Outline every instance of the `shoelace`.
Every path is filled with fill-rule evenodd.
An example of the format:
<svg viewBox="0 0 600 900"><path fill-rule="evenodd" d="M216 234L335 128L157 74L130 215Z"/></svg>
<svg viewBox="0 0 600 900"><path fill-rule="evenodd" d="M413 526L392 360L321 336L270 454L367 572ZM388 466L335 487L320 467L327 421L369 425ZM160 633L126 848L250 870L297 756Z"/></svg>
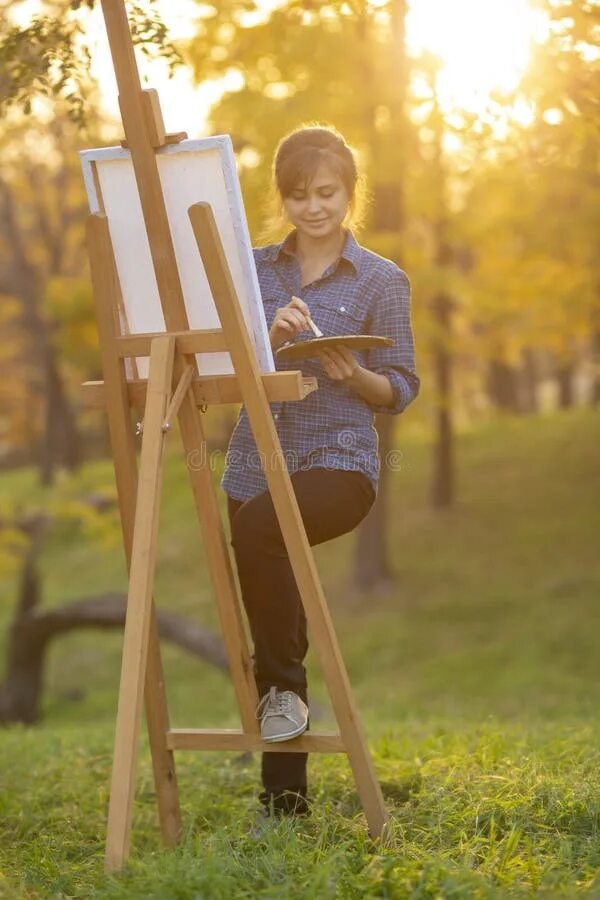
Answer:
<svg viewBox="0 0 600 900"><path fill-rule="evenodd" d="M256 719L262 719L274 716L290 716L292 703L292 692L288 691L279 692L275 686L272 686L269 691L261 700L256 711Z"/></svg>

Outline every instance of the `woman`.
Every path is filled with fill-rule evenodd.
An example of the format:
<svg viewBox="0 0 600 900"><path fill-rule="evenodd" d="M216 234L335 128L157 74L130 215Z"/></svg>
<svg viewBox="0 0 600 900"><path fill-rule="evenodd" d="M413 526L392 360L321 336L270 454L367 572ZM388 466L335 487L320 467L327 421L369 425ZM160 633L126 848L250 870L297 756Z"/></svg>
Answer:
<svg viewBox="0 0 600 900"><path fill-rule="evenodd" d="M394 346L354 354L347 347L323 350L317 359L276 363L279 370L301 368L306 376L318 376L319 388L301 401L272 403L273 416L310 544L318 544L353 530L368 513L376 497L379 468L373 413L400 414L418 393L410 312L410 292L407 277L395 264L359 246L348 226L355 204L358 175L353 152L334 128L301 128L282 140L274 158L274 181L283 212L293 228L283 242L253 251L273 350L290 340L310 338L308 315L326 335L371 333L393 338ZM306 619L246 413L242 408L229 444L222 486L227 494L232 541L243 598L253 637L255 673L261 701L257 711L264 740L275 742L294 738L308 727L307 686L303 661L307 651ZM261 801L266 814L306 813L307 809L306 753L263 753Z"/></svg>

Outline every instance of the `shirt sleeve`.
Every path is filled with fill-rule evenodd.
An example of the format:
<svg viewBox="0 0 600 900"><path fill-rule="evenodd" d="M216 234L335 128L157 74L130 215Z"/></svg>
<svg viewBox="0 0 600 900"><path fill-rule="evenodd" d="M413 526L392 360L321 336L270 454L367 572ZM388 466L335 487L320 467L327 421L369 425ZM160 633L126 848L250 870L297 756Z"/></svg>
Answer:
<svg viewBox="0 0 600 900"><path fill-rule="evenodd" d="M368 350L366 367L372 371L386 376L392 385L394 396L394 406L381 406L369 403L370 408L376 413L393 414L401 413L416 397L419 391L420 380L415 371L415 359L414 342L411 319L410 283L405 273L397 267L389 275L382 291L375 299L370 318L370 333L391 338L394 342L392 346Z"/></svg>

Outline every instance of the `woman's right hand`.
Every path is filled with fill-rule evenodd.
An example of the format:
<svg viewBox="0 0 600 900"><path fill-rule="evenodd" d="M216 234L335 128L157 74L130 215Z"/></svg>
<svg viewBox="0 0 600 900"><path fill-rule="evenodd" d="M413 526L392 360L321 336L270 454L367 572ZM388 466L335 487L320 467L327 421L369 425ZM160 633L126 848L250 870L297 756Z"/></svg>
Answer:
<svg viewBox="0 0 600 900"><path fill-rule="evenodd" d="M273 350L277 349L296 334L308 329L309 326L307 318L310 314L309 308L303 300L294 296L290 302L286 306L279 308L276 312L269 334L271 346Z"/></svg>

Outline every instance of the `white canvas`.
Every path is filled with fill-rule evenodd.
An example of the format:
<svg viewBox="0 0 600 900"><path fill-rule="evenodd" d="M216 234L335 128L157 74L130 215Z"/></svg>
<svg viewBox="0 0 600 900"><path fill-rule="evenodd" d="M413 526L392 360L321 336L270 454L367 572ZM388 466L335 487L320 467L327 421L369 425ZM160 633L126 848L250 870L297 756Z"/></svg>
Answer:
<svg viewBox="0 0 600 900"><path fill-rule="evenodd" d="M187 140L160 149L157 153L158 168L168 215L188 318L191 329L213 329L221 327L188 216L188 208L200 200L211 204L251 340L254 344L261 372L274 372L275 369L231 141L227 135L202 139ZM107 217L124 302L123 333L164 332L165 326L130 153L122 147L86 150L80 153L91 213L104 213ZM198 373L206 375L234 374L229 353L197 354ZM147 378L148 359L137 359L138 377Z"/></svg>

